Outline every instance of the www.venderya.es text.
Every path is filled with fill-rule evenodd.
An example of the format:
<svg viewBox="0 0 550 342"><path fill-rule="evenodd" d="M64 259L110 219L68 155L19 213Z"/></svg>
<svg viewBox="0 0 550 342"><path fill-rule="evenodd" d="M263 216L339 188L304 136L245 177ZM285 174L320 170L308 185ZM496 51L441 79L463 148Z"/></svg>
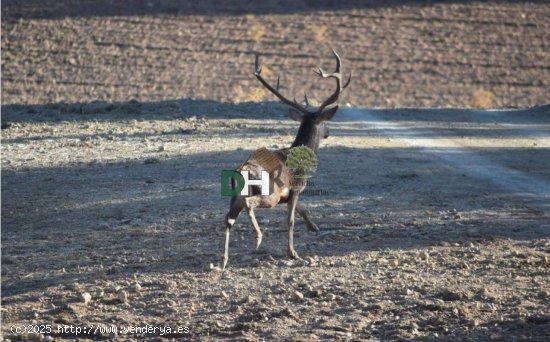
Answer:
<svg viewBox="0 0 550 342"><path fill-rule="evenodd" d="M17 334L32 334L55 335L69 335L73 336L90 335L90 336L97 335L157 335L161 336L170 335L181 335L190 333L190 328L186 326L155 326L151 325L135 326L122 326L102 324L95 325L93 324L87 326L65 325L51 325L47 324L39 325L34 325L16 324L11 326L11 332Z"/></svg>

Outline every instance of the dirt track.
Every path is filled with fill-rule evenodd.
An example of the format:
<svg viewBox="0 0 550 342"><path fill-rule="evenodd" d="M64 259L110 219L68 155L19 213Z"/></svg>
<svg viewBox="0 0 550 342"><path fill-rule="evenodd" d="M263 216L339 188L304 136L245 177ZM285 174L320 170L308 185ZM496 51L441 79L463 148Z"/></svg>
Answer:
<svg viewBox="0 0 550 342"><path fill-rule="evenodd" d="M285 208L256 212L265 237L261 249L253 252L254 234L244 213L232 233L230 266L224 274L218 270L223 240L221 223L229 201L219 196L219 170L234 168L259 146L274 148L289 146L297 128L282 105L269 102L232 104L218 101L259 100L264 97L250 76L252 51L266 51L284 33L280 49L263 59L273 73L283 71L284 92L302 90L298 80L314 80L310 68L319 64L328 69L334 63L323 51L323 59L315 55L333 43L344 56L344 69L354 71L354 84L342 102L366 105L470 105L473 87L492 91L496 106L520 106L547 102L548 79L547 22L548 4L449 4L363 7L345 6L332 16L327 8L312 14L306 3L294 13L274 13L270 4L247 15L232 3L207 15L208 2L193 9L191 16L165 14L173 10L168 1L119 7L102 2L85 2L96 16L83 16L81 11L45 5L22 8L4 0L2 30L2 335L10 339L46 339L37 335L12 333L12 326L41 325L43 334L58 339L158 340L159 333L123 334L122 327L189 327L189 333L169 333L164 338L264 340L550 340L550 135L549 106L517 111L410 109L369 109L343 105L331 126L331 136L322 143L313 190L322 190L326 195L302 197L322 233L313 237L298 219L294 243L304 261L286 260ZM304 16L324 25L336 21L321 44L305 41L302 32L319 32L299 26ZM251 21L272 27L256 43L247 35ZM77 333L57 330L63 326L102 330ZM331 90L320 83L312 98ZM414 47L428 37L430 43L419 51ZM454 48L477 53L456 55ZM354 31L343 27L357 21ZM408 56L417 52L424 62ZM366 39L356 45L356 34ZM386 49L393 41L397 49Z"/></svg>

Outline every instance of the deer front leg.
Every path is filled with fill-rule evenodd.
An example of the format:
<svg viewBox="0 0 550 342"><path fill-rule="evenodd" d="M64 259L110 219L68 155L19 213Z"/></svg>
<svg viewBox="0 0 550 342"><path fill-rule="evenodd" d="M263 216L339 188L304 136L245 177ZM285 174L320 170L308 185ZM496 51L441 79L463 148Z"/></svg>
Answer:
<svg viewBox="0 0 550 342"><path fill-rule="evenodd" d="M319 229L317 225L313 222L311 220L309 216L309 213L301 203L297 203L296 208L296 210L302 217L306 222L306 223L308 230L312 232L319 233Z"/></svg>
<svg viewBox="0 0 550 342"><path fill-rule="evenodd" d="M294 259L300 258L294 249L293 242L293 232L295 215L296 207L298 200L298 193L291 191L288 202L288 248L287 253L288 257Z"/></svg>
<svg viewBox="0 0 550 342"><path fill-rule="evenodd" d="M241 197L232 197L230 205L230 209L228 213L225 218L225 240L224 247L223 264L222 269L225 269L229 258L228 249L229 251L230 232L232 227L235 223L237 218L245 205L245 200Z"/></svg>
<svg viewBox="0 0 550 342"><path fill-rule="evenodd" d="M225 230L225 240L224 247L223 264L222 269L225 269L229 258L228 252L229 248L230 235L231 225L230 225L226 223Z"/></svg>

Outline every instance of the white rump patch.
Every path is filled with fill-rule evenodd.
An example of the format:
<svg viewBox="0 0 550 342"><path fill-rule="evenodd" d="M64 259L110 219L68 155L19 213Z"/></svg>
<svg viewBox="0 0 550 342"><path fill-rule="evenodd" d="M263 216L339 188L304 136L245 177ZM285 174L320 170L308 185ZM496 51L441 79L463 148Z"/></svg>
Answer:
<svg viewBox="0 0 550 342"><path fill-rule="evenodd" d="M281 191L281 197L288 197L289 193L289 188L283 188Z"/></svg>

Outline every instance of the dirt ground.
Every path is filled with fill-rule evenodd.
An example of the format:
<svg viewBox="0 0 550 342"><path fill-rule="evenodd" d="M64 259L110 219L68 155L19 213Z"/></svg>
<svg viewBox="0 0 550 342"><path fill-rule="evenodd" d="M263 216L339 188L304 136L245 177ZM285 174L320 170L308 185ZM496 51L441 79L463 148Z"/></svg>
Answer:
<svg viewBox="0 0 550 342"><path fill-rule="evenodd" d="M273 3L245 9L234 0L217 9L208 1L193 5L161 1L127 1L128 6L106 1L82 1L63 8L64 2L4 1L2 28L2 339L7 340L235 340L250 341L385 340L548 341L550 337L550 106L513 110L448 109L371 109L376 106L469 106L473 105L524 106L547 103L549 64L547 42L549 5L533 3L438 3L396 2L389 6L363 6L347 1L333 13L328 0L312 10L309 0L294 9L276 11ZM334 64L326 50L333 44L344 57L344 70L355 74L319 152L319 169L302 200L322 232L311 235L298 217L294 243L302 260L286 259L286 210L283 206L255 213L264 232L263 246L254 251L255 238L245 212L233 228L228 269L221 273L222 224L229 200L220 195L220 170L236 168L256 147L281 148L291 144L298 125L286 117L286 108L259 90L251 75L253 51L272 51L263 57L272 78L281 71L285 94L312 88L311 97L318 100L331 90L330 84L299 84L300 80L314 81L310 68L320 65L329 70ZM308 21L328 29L309 29Z"/></svg>
<svg viewBox="0 0 550 342"><path fill-rule="evenodd" d="M252 76L254 53L261 53L274 81L280 73L282 89L287 93L301 96L305 90L313 98L321 98L330 92L330 85L318 82L311 70L320 66L327 68L333 65L330 47L335 48L343 56L346 70L354 72L354 86L345 99L354 106L379 107L524 107L547 104L550 85L549 3L544 1L527 3L512 1L491 2L413 1L318 1L270 0L256 3L232 0L221 3L212 1L129 0L125 1L95 0L68 1L36 0L4 0L2 4L2 102L34 104L96 101L157 101L187 98L232 102L273 98L261 90Z"/></svg>
<svg viewBox="0 0 550 342"><path fill-rule="evenodd" d="M331 125L331 137L324 141L319 154L320 167L311 189L324 191L321 196L302 196L322 232L312 237L299 220L295 241L304 262L286 260L285 208L257 212L265 235L262 249L254 251L254 234L244 213L232 234L230 266L224 274L218 270L222 248L222 221L229 199L220 197L219 170L235 168L256 146L283 147L291 143L297 125L284 117L284 107L271 104L224 105L190 101L159 104L134 103L113 107L109 113L89 114L70 113L68 108L22 107L3 111L6 119L12 119L12 125L3 131L2 220L2 281L3 333L12 338L11 324L41 324L53 327L56 339L90 336L55 331L59 325L91 327L187 326L191 334L170 334L165 337L257 340L378 339L519 339L547 340L550 331L549 298L550 147L548 110L508 112L453 110L365 110L344 107ZM99 333L94 337L132 339L119 330L119 334ZM91 294L91 302L83 303L85 293Z"/></svg>

